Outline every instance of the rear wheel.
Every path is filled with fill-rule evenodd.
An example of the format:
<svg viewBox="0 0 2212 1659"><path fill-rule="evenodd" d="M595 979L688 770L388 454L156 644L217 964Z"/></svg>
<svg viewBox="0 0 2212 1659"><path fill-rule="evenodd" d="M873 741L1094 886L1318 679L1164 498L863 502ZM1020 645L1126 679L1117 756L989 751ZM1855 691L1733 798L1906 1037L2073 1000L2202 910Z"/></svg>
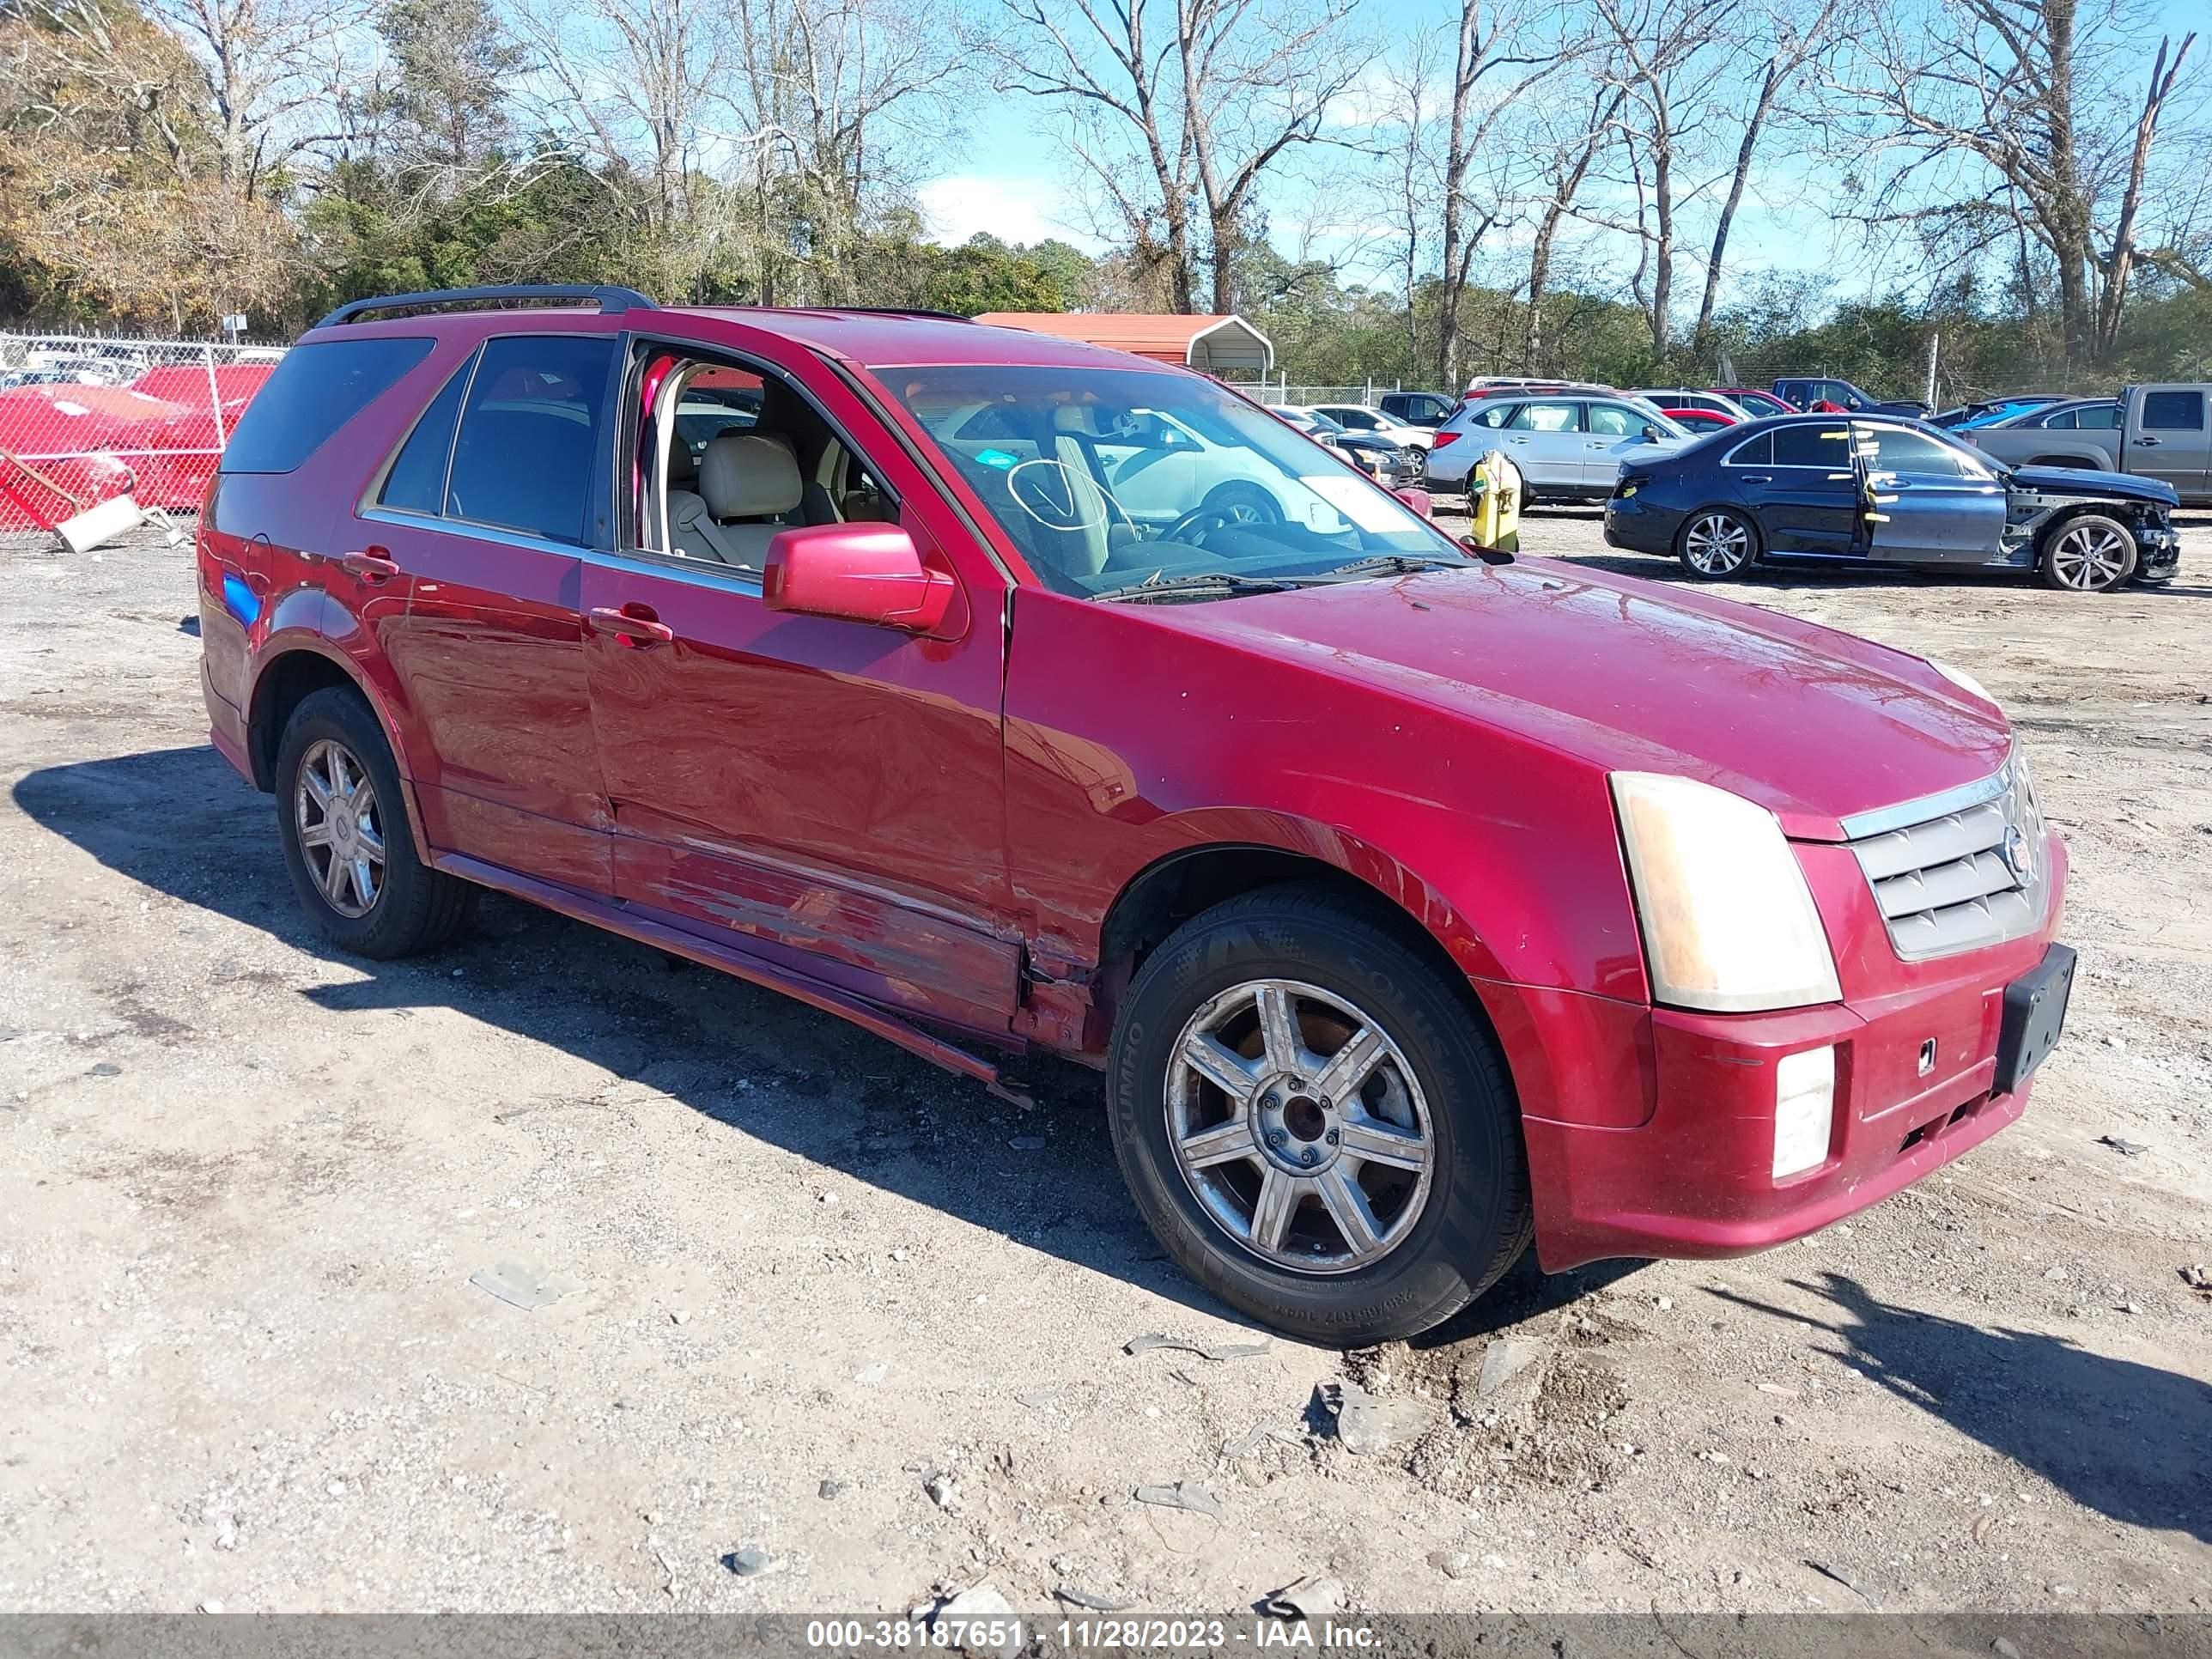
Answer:
<svg viewBox="0 0 2212 1659"><path fill-rule="evenodd" d="M1707 507L1691 514L1677 536L1676 556L1685 569L1693 578L1705 580L1729 580L1740 576L1750 568L1759 549L1757 528L1747 516L1731 508Z"/></svg>
<svg viewBox="0 0 2212 1659"><path fill-rule="evenodd" d="M1132 985L1115 1030L1107 1072L1110 1121L1119 1160L1141 1214L1174 1257L1212 1292L1271 1328L1298 1338L1354 1346L1413 1335L1443 1321L1489 1286L1527 1246L1532 1224L1524 1157L1510 1079L1479 1015L1440 971L1363 907L1325 889L1291 884L1234 899L1188 922L1148 957Z"/></svg>
<svg viewBox="0 0 2212 1659"><path fill-rule="evenodd" d="M2051 587L2075 592L2101 592L2120 586L2134 574L2139 558L2134 536L2126 525L2103 514L2087 514L2068 519L2046 534L2038 568L2041 580Z"/></svg>
<svg viewBox="0 0 2212 1659"><path fill-rule="evenodd" d="M280 831L287 866L300 901L325 936L346 952L381 960L403 957L441 945L472 915L481 889L426 866L417 859L397 768L375 716L357 691L331 686L304 698L286 724L275 769Z"/></svg>

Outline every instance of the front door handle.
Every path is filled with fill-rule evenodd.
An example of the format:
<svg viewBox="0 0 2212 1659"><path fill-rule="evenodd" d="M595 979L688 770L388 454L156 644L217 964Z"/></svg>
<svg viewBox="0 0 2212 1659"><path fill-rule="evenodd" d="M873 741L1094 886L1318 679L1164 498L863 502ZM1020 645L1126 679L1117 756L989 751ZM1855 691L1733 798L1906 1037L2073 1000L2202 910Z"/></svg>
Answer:
<svg viewBox="0 0 2212 1659"><path fill-rule="evenodd" d="M605 631L613 635L628 648L641 648L655 643L672 642L674 637L673 628L660 622L651 607L635 603L622 607L593 607L588 614L592 623Z"/></svg>
<svg viewBox="0 0 2212 1659"><path fill-rule="evenodd" d="M373 547L368 550L347 553L335 561L343 569L370 583L379 583L400 574L400 567L386 555L385 550Z"/></svg>
<svg viewBox="0 0 2212 1659"><path fill-rule="evenodd" d="M2160 447L2163 441L2159 438L2149 436L2140 436L2132 441L2137 446L2152 447Z"/></svg>

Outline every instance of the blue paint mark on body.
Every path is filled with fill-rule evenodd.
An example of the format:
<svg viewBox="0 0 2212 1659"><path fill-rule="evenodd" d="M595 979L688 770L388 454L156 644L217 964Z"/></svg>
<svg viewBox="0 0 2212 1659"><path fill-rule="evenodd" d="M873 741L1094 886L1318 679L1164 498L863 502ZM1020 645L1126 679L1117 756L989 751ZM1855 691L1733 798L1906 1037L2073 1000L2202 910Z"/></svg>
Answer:
<svg viewBox="0 0 2212 1659"><path fill-rule="evenodd" d="M241 574L226 571L222 580L222 596L225 608L241 625L250 629L257 622L262 603Z"/></svg>

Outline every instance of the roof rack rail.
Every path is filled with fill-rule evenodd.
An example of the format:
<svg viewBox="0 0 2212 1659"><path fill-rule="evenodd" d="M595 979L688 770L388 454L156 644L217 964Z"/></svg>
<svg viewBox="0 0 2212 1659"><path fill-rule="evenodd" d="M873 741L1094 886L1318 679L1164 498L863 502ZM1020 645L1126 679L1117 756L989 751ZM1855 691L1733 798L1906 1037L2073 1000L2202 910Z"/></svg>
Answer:
<svg viewBox="0 0 2212 1659"><path fill-rule="evenodd" d="M658 309L653 300L629 288L610 285L550 283L497 285L377 296L348 302L320 319L314 327L322 328L356 320L369 313L392 310L444 308L478 302L501 301L594 300L601 313L620 313L633 309Z"/></svg>
<svg viewBox="0 0 2212 1659"><path fill-rule="evenodd" d="M805 308L838 311L859 314L892 317L908 317L971 323L975 320L973 317L940 310L916 307L854 306L836 305Z"/></svg>

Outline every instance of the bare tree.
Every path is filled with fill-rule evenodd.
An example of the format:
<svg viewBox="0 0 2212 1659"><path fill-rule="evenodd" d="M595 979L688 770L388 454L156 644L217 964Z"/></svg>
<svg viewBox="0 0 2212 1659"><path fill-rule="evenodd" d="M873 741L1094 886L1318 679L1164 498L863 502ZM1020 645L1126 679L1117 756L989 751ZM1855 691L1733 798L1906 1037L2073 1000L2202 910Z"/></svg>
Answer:
<svg viewBox="0 0 2212 1659"><path fill-rule="evenodd" d="M1718 303L1729 240L1751 179L1760 143L1772 122L1789 114L1784 97L1798 85L1807 65L1832 46L1840 0L1818 0L1818 4L1779 0L1765 12L1758 32L1745 36L1745 45L1765 54L1748 77L1753 88L1728 178L1728 189L1714 222L1705 267L1705 282L1692 342L1701 355L1708 344Z"/></svg>
<svg viewBox="0 0 2212 1659"><path fill-rule="evenodd" d="M2163 121L2179 102L2196 35L2160 38L2147 77L2140 68L2146 47L2119 0L1929 0L1909 12L1876 8L1865 14L1830 82L1871 119L1873 144L1890 161L1867 217L1880 222L1908 224L1970 256L2024 234L2052 262L2069 357L2094 362L2113 349L2139 254L2140 218L2156 192Z"/></svg>
<svg viewBox="0 0 2212 1659"><path fill-rule="evenodd" d="M1355 0L1000 0L1002 27L980 40L1003 88L1054 101L1079 113L1079 161L1119 205L1132 241L1164 244L1176 308L1188 312L1196 302L1201 227L1213 309L1234 309L1234 261L1259 183L1290 149L1322 141L1329 106L1357 78L1372 55L1346 27Z"/></svg>
<svg viewBox="0 0 2212 1659"><path fill-rule="evenodd" d="M1530 96L1571 59L1571 50L1554 27L1537 27L1537 7L1526 0L1461 0L1457 15L1416 39L1391 75L1397 114L1389 127L1405 246L1407 362L1419 362L1413 295L1426 265L1420 257L1420 240L1431 225L1436 234L1436 369L1445 385L1460 385L1460 315L1482 240L1511 213L1517 173L1526 170L1524 149L1501 137Z"/></svg>
<svg viewBox="0 0 2212 1659"><path fill-rule="evenodd" d="M1538 177L1531 198L1536 216L1524 288L1527 308L1521 358L1528 372L1537 372L1546 359L1544 309L1560 234L1569 216L1577 213L1583 191L1599 156L1607 144L1625 94L1620 88L1605 80L1583 82L1579 100L1563 100L1547 112L1532 146L1537 154Z"/></svg>
<svg viewBox="0 0 2212 1659"><path fill-rule="evenodd" d="M184 44L199 69L198 97L204 104L215 138L219 183L244 200L262 194L271 175L302 152L336 136L333 110L363 51L362 32L369 15L368 0L152 0L146 12Z"/></svg>
<svg viewBox="0 0 2212 1659"><path fill-rule="evenodd" d="M1618 95L1607 124L1610 152L1624 172L1637 209L1632 221L1579 204L1574 214L1634 240L1638 258L1632 289L1647 319L1655 357L1664 360L1672 348L1674 297L1681 210L1698 190L1695 169L1728 70L1726 45L1740 25L1744 0L1592 0L1600 33L1595 77Z"/></svg>

